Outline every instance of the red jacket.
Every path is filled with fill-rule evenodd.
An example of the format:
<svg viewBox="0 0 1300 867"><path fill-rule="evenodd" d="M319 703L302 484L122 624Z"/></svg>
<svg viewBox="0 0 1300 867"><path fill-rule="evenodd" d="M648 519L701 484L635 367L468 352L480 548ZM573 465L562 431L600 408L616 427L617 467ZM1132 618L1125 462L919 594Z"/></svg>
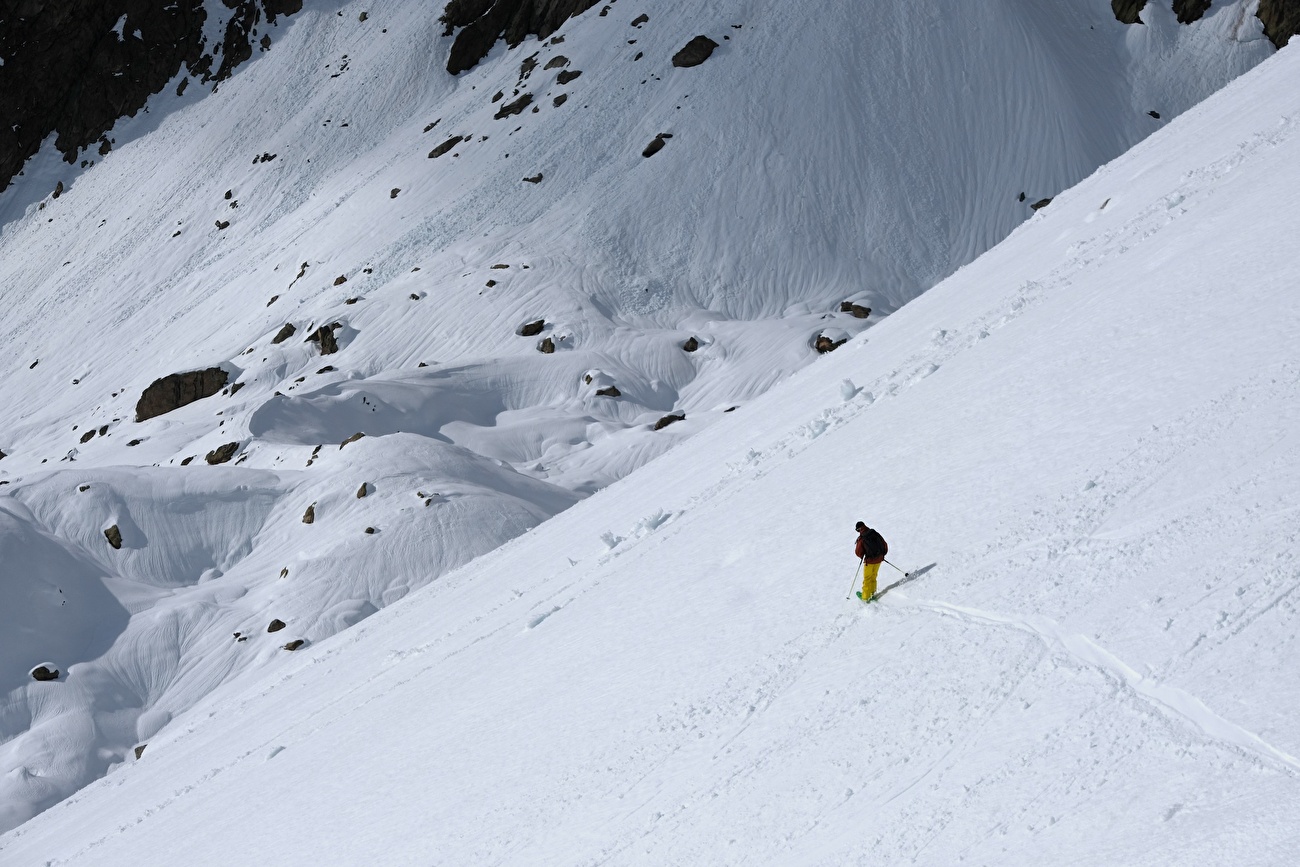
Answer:
<svg viewBox="0 0 1300 867"><path fill-rule="evenodd" d="M869 564L878 564L883 562L888 553L888 544L877 531L867 528L858 536L855 547L855 555Z"/></svg>

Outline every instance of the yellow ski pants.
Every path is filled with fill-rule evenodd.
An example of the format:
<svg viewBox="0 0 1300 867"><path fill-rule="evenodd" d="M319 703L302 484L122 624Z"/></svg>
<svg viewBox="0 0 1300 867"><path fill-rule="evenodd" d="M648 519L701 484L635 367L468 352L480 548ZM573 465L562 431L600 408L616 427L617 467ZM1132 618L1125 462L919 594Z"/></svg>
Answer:
<svg viewBox="0 0 1300 867"><path fill-rule="evenodd" d="M868 600L876 593L877 585L877 578L881 563L865 563L863 571L863 584L861 593L861 597L864 601Z"/></svg>

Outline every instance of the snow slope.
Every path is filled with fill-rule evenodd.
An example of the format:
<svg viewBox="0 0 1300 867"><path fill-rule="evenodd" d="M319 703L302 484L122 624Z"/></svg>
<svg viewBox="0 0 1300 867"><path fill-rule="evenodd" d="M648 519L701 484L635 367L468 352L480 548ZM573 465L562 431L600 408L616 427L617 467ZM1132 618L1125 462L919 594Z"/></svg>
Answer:
<svg viewBox="0 0 1300 867"><path fill-rule="evenodd" d="M1300 692L1295 685L1300 583L1300 310L1295 301L1300 141L1300 53L1288 48L1060 197L1000 245L820 363L808 367L637 472L341 634L270 668L257 682L221 687L151 740L145 754L0 839L4 863L125 865L162 857L202 866L269 858L292 864L783 863L1291 864L1300 845ZM923 572L868 609L847 601L853 521L863 518L890 539L893 563ZM68 685L30 687L49 697Z"/></svg>
<svg viewBox="0 0 1300 867"><path fill-rule="evenodd" d="M1059 192L1272 52L1246 2L1223 3L1188 28L1153 3L1142 27L1118 25L1105 2L1007 0L942 9L853 4L656 0L576 17L548 44L504 49L458 79L443 72L448 44L427 3L394 0L359 20L364 4L320 0L271 32L275 45L209 94L169 87L138 117L118 125L113 151L83 172L45 152L0 199L0 291L4 304L0 439L0 629L0 828L13 827L115 767L224 683L294 669L288 641L319 642L537 525L721 420L731 434L767 430L771 414L751 401L816 359L814 337L851 338L986 249L1028 217L1033 200ZM132 418L141 390L161 375L214 366L240 387L138 424ZM702 67L673 69L671 54L702 30L721 44ZM337 321L340 352L324 358L306 335ZM495 119L516 91L534 94L537 111ZM44 662L63 673L55 685L31 683L27 671ZM207 467L204 456L229 443L238 450L231 466ZM866 321L838 311L846 299L874 309ZM649 160L641 150L660 132L673 137ZM429 152L456 134L468 139L435 159ZM527 590L548 576L515 566ZM658 432L651 425L673 411L687 418ZM523 338L519 326L540 318L543 333ZM521 81L521 62L536 53L537 68ZM103 534L114 526L123 535L120 551ZM584 74L561 87L560 72Z"/></svg>

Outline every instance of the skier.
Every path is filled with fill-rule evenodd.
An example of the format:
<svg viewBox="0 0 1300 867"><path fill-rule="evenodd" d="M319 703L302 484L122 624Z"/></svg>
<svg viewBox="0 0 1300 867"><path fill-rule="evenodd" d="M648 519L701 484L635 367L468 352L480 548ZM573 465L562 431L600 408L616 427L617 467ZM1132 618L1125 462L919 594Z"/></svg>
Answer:
<svg viewBox="0 0 1300 867"><path fill-rule="evenodd" d="M875 594L879 569L888 552L888 545L880 533L860 521L854 526L858 533L854 554L863 562L863 587L857 594L858 598L868 603Z"/></svg>

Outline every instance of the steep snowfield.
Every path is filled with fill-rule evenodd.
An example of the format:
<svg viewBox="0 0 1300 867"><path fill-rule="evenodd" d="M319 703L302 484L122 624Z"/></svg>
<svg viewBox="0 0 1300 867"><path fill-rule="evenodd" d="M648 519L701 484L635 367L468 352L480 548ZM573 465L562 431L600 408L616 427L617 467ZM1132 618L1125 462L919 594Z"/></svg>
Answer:
<svg viewBox="0 0 1300 867"><path fill-rule="evenodd" d="M1145 10L1146 25L1120 26L1106 4L1020 0L939 8L879 4L650 1L574 18L550 44L503 48L459 79L443 72L448 44L427 2L393 2L359 20L362 3L317 2L270 33L276 43L212 94L166 92L114 132L115 149L83 172L43 153L0 199L0 295L4 301L0 442L0 828L12 827L123 763L179 715L239 676L279 678L299 665L281 644L321 641L549 518L720 421L723 432L641 483L696 491L716 454L736 461L736 437L781 430L793 390L757 406L758 396L815 360L814 337L851 338L996 242L1029 216L1035 198L1053 196L1272 52L1246 2L1217 4L1201 22L1182 28L1165 5ZM587 506L561 527L584 571L600 531L623 536L664 497L633 492ZM141 390L162 375L214 366L240 387L138 424L132 419ZM889 466L913 479L925 462L951 460L932 445L910 459L870 457L869 469L809 467L800 487L824 504ZM820 601L817 560L774 575L766 531L733 567ZM532 554L495 577L529 603L561 574ZM966 278L912 317L968 322L958 304L994 304ZM701 31L721 44L702 67L674 69L671 54ZM681 605L658 571L624 587L631 602L650 592ZM448 624L488 617L494 597L450 607ZM1123 295L1090 311L1116 329L1128 327ZM334 322L340 351L326 358L305 337ZM976 392L951 392L945 415L977 412ZM519 89L538 110L495 120ZM44 662L63 673L59 683L33 684L27 671ZM1004 289L1033 307L1042 293L1010 279ZM233 442L232 465L207 467L203 456ZM970 580L949 556L933 580ZM838 311L846 299L875 310L867 321ZM1093 227L1115 223L1127 184ZM778 534L807 553L808 536L782 525ZM918 420L905 441L919 444L937 431ZM640 152L659 132L673 135L651 159ZM1147 162L1169 160L1176 143L1166 137ZM671 411L687 419L657 432L650 426ZM454 135L467 139L435 159L429 152ZM540 318L543 333L523 338L516 330ZM1058 199L1037 219L1063 220ZM115 526L123 547L111 549L103 533ZM536 54L537 67L521 81L521 62ZM1236 305L1216 295L1216 319Z"/></svg>
<svg viewBox="0 0 1300 867"><path fill-rule="evenodd" d="M253 685L221 687L151 740L145 754L0 839L4 863L133 865L162 856L197 866L269 860L297 864L895 863L1290 864L1300 847L1300 693L1294 678L1300 628L1300 355L1295 202L1300 201L1300 53L1289 48L1072 189L996 248L869 331L637 472L338 636L287 658ZM868 609L848 600L853 521L861 517L885 532L894 564L922 572ZM45 703L72 684L29 687ZM276 640L259 634L248 649L260 654Z"/></svg>

